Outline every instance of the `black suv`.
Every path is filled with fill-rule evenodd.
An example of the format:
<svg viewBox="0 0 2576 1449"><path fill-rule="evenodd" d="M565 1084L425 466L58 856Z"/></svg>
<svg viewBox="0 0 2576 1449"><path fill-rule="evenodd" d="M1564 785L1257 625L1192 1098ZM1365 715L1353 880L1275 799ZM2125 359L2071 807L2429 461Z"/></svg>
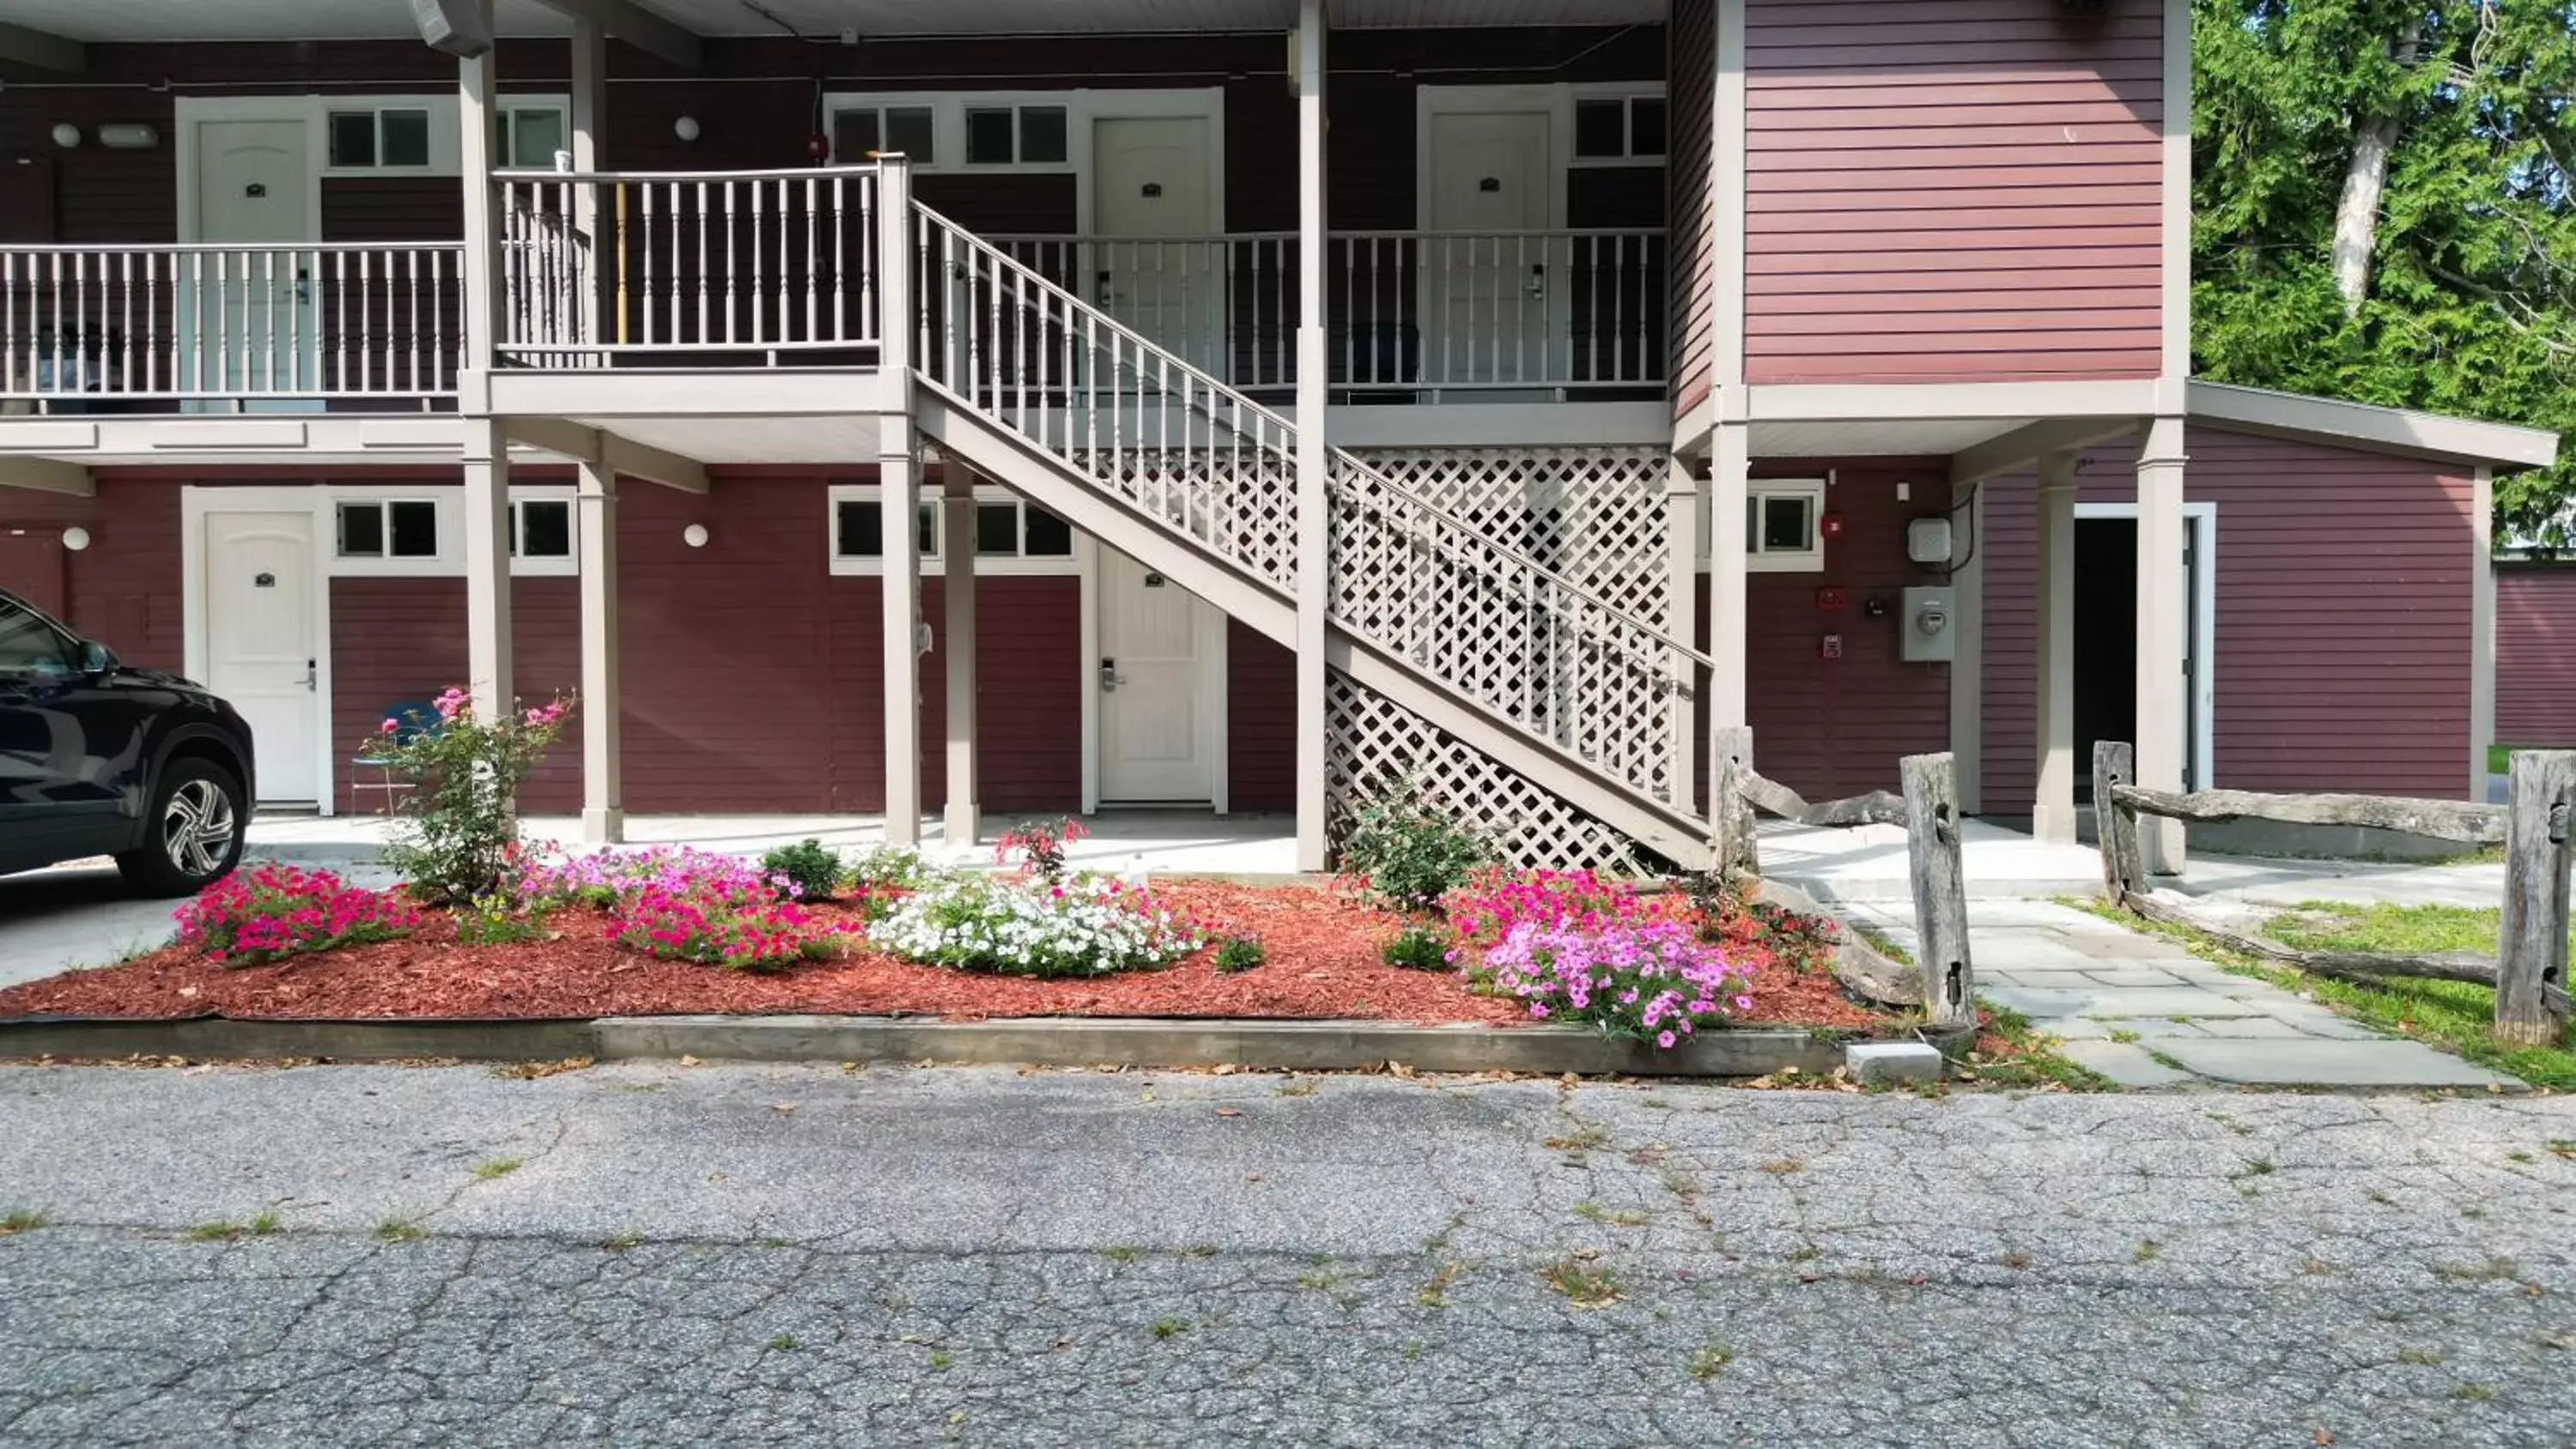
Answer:
<svg viewBox="0 0 2576 1449"><path fill-rule="evenodd" d="M104 645L85 640L18 596L0 589L0 874L88 856L112 855L129 884L155 895L190 894L232 870L242 853L252 797L252 732L233 708L198 685L167 673L124 667Z"/></svg>

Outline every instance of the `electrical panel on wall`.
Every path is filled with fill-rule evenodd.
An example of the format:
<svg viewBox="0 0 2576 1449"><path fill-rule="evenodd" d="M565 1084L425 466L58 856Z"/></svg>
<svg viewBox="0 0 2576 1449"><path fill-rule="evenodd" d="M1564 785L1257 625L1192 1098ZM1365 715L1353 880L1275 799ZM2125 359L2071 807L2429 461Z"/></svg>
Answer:
<svg viewBox="0 0 2576 1449"><path fill-rule="evenodd" d="M1902 660L1909 662L1951 662L1956 658L1956 595L1950 588L1905 588L1899 622Z"/></svg>

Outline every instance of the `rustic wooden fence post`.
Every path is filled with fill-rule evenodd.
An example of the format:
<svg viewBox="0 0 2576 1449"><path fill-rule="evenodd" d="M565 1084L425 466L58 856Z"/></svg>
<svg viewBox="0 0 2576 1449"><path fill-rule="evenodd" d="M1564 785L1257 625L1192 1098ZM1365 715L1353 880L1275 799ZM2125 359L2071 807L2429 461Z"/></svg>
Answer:
<svg viewBox="0 0 2576 1449"><path fill-rule="evenodd" d="M1717 873L1759 877L1760 867L1753 806L1746 788L1746 778L1753 770L1753 734L1750 726L1718 726L1714 731L1713 751L1718 772L1711 782L1710 814L1715 827Z"/></svg>
<svg viewBox="0 0 2576 1449"><path fill-rule="evenodd" d="M2114 800L2114 788L2135 781L2134 748L2127 742L2096 741L2093 765L2093 797L2098 845L2107 896L2113 905L2125 905L2131 895L2139 893L2142 871L2135 812Z"/></svg>
<svg viewBox="0 0 2576 1449"><path fill-rule="evenodd" d="M1962 843L1954 756L1945 752L1904 758L1900 765L1908 827L1911 882L1918 935L1917 956L1924 983L1924 1003L1928 1024L1939 1028L1973 1025L1976 1010L1966 911Z"/></svg>
<svg viewBox="0 0 2576 1449"><path fill-rule="evenodd" d="M2516 1045L2545 1045L2557 1040L2561 1024L2550 1002L2568 987L2572 813L2576 813L2576 752L2514 752L2510 772L2510 821L2495 1004L2495 1033L2500 1040Z"/></svg>

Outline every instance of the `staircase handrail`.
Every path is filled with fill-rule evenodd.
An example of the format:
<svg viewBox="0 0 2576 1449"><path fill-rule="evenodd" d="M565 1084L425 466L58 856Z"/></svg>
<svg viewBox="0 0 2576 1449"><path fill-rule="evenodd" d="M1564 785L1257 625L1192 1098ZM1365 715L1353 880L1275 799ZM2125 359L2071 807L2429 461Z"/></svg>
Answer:
<svg viewBox="0 0 2576 1449"><path fill-rule="evenodd" d="M1033 285L1043 289L1134 344L1137 349L1206 388L1211 395L1223 395L1244 410L1277 425L1289 440L1296 436L1295 422L1192 364L951 219L915 199L914 210ZM1561 593L1658 642L1689 661L1714 669L1718 663L1713 657L1507 544L1496 542L1485 545ZM1361 474L1399 501L1474 537L1484 532L1479 526L1411 489L1358 456L1338 447L1327 447L1331 463Z"/></svg>

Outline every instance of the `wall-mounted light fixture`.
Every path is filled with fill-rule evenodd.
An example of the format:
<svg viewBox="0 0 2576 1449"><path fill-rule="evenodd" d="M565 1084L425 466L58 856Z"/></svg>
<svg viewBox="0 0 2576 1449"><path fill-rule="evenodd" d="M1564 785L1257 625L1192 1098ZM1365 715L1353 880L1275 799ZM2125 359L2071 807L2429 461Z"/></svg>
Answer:
<svg viewBox="0 0 2576 1449"><path fill-rule="evenodd" d="M78 126L67 121L52 126L51 137L58 147L69 149L78 147L81 143L82 135Z"/></svg>
<svg viewBox="0 0 2576 1449"><path fill-rule="evenodd" d="M676 119L673 124L674 135L683 142L693 142L698 139L701 133L700 123L695 117L683 114Z"/></svg>
<svg viewBox="0 0 2576 1449"><path fill-rule="evenodd" d="M71 552L80 552L86 550L92 541L91 536L85 528L78 526L66 527L61 536L61 541L64 548Z"/></svg>
<svg viewBox="0 0 2576 1449"><path fill-rule="evenodd" d="M156 129L148 124L134 122L101 124L96 130L96 139L101 146L112 149L150 149L157 146L159 138Z"/></svg>
<svg viewBox="0 0 2576 1449"><path fill-rule="evenodd" d="M691 523L684 528L682 537L685 544L694 549L705 547L710 540L709 530L702 524Z"/></svg>

